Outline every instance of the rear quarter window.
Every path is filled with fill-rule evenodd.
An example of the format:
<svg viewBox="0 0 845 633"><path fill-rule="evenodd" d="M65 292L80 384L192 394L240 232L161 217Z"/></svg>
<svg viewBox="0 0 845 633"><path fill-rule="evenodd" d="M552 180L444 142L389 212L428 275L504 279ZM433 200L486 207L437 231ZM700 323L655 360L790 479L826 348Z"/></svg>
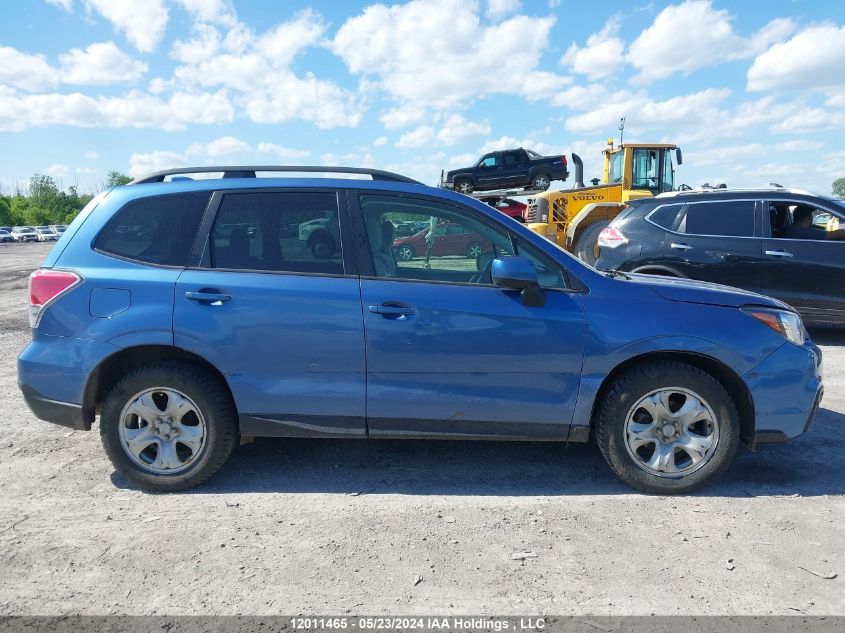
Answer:
<svg viewBox="0 0 845 633"><path fill-rule="evenodd" d="M665 229L672 229L679 213L684 205L682 204L668 204L657 207L648 217L651 222Z"/></svg>
<svg viewBox="0 0 845 633"><path fill-rule="evenodd" d="M191 192L147 197L133 200L127 203L113 215L95 240L94 248L101 252L136 261L164 266L186 266L203 214L211 194L210 192Z"/></svg>

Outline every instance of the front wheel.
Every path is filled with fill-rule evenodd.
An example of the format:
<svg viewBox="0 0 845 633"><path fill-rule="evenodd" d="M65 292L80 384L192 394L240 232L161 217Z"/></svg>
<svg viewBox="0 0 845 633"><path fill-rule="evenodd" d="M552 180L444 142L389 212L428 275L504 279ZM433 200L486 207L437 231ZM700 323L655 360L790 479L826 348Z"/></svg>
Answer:
<svg viewBox="0 0 845 633"><path fill-rule="evenodd" d="M396 254L399 260L404 261L408 261L414 258L415 254L413 247L406 244L401 246L396 250Z"/></svg>
<svg viewBox="0 0 845 633"><path fill-rule="evenodd" d="M466 257L471 259L475 259L483 253L483 249L480 243L474 242L467 247L466 252Z"/></svg>
<svg viewBox="0 0 845 633"><path fill-rule="evenodd" d="M218 470L232 451L238 434L237 418L233 401L226 385L217 377L200 367L182 362L160 362L143 367L127 375L115 385L105 399L100 420L101 439L107 454L115 468L127 478L149 490L174 491L198 485Z"/></svg>
<svg viewBox="0 0 845 633"><path fill-rule="evenodd" d="M698 368L679 362L655 362L636 367L616 379L604 395L594 419L597 442L604 457L615 473L632 487L654 494L672 494L689 492L702 485L730 464L737 449L739 434L739 419L735 403L722 385L711 375Z"/></svg>

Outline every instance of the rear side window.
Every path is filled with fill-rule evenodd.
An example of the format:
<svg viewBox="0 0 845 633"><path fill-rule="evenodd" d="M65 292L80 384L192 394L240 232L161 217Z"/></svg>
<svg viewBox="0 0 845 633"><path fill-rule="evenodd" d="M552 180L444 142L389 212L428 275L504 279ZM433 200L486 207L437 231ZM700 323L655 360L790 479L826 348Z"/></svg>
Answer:
<svg viewBox="0 0 845 633"><path fill-rule="evenodd" d="M655 224L665 229L672 229L677 217L683 206L683 204L671 204L669 205L662 205L652 212L648 217L649 220Z"/></svg>
<svg viewBox="0 0 845 633"><path fill-rule="evenodd" d="M210 192L191 192L139 198L126 203L107 223L95 241L95 249L101 252L141 262L169 266L186 266L204 210L210 197Z"/></svg>
<svg viewBox="0 0 845 633"><path fill-rule="evenodd" d="M755 202L749 200L741 201L718 201L690 204L686 208L685 215L678 229L681 233L704 235L742 237L754 237L754 230Z"/></svg>
<svg viewBox="0 0 845 633"><path fill-rule="evenodd" d="M233 270L333 274L344 274L342 257L337 196L332 192L272 192L227 194L223 197L212 230L210 244L211 267Z"/></svg>

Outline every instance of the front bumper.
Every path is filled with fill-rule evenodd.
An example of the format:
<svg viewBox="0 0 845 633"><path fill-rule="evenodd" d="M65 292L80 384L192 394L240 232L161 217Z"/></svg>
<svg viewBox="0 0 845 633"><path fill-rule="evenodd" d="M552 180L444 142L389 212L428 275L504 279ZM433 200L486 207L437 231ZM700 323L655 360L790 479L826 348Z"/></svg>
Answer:
<svg viewBox="0 0 845 633"><path fill-rule="evenodd" d="M823 397L822 362L821 351L808 341L803 347L786 343L774 353L746 374L743 378L751 393L755 409L755 427L754 444L783 442L796 437L807 431Z"/></svg>

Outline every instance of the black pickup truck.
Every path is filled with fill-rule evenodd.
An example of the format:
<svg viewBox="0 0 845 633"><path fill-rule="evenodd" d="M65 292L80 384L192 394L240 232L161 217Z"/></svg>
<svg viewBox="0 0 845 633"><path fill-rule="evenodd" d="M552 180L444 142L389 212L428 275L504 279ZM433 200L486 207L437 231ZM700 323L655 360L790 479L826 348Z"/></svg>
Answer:
<svg viewBox="0 0 845 633"><path fill-rule="evenodd" d="M565 180L568 176L566 156L542 156L531 150L519 148L488 153L481 157L474 166L450 171L441 176L441 187L469 195L474 191L486 191L514 187L523 187L535 190L547 190L552 180Z"/></svg>

